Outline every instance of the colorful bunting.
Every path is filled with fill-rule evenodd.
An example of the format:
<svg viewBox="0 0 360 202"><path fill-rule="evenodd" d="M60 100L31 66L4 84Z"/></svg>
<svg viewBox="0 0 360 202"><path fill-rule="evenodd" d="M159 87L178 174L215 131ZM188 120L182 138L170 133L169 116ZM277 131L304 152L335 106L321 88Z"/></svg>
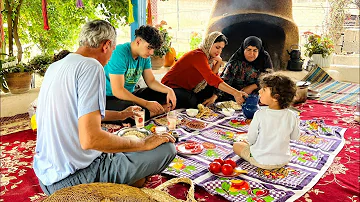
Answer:
<svg viewBox="0 0 360 202"><path fill-rule="evenodd" d="M129 4L128 13L129 11L128 16L129 14L128 19L128 23L130 24L134 22L135 20L134 21L133 10L133 6L131 2L131 0L129 0Z"/></svg>
<svg viewBox="0 0 360 202"><path fill-rule="evenodd" d="M84 8L84 4L83 4L82 0L77 0L76 5L77 8Z"/></svg>
<svg viewBox="0 0 360 202"><path fill-rule="evenodd" d="M152 11L151 4L151 0L148 0L147 7L147 23L148 25L152 25L152 12L151 9Z"/></svg>
<svg viewBox="0 0 360 202"><path fill-rule="evenodd" d="M43 17L44 27L45 30L49 30L48 20L47 13L47 4L46 0L42 0L42 13Z"/></svg>

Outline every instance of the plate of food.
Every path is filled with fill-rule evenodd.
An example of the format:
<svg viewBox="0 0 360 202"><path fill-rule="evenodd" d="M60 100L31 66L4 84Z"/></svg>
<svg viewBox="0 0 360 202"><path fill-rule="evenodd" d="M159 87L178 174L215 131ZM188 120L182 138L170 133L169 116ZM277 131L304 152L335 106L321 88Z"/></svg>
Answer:
<svg viewBox="0 0 360 202"><path fill-rule="evenodd" d="M198 112L195 116L196 118L201 119L206 119L212 117L216 117L219 115L215 113L210 109L211 108L205 106L202 104L198 104Z"/></svg>
<svg viewBox="0 0 360 202"><path fill-rule="evenodd" d="M195 130L200 130L205 128L206 127L206 123L202 122L203 121L193 120L188 120L185 125L188 128Z"/></svg>
<svg viewBox="0 0 360 202"><path fill-rule="evenodd" d="M168 125L168 121L167 116L161 116L163 117L159 117L154 119L155 123L159 125L166 126ZM176 124L178 125L181 125L182 121L182 119L178 117L177 116L177 120Z"/></svg>
<svg viewBox="0 0 360 202"><path fill-rule="evenodd" d="M151 134L148 130L141 128L122 128L124 129L120 129L116 134L123 137L136 138L144 139L146 137Z"/></svg>
<svg viewBox="0 0 360 202"><path fill-rule="evenodd" d="M202 152L204 148L205 147L201 144L196 142L190 141L186 141L188 142L183 142L176 145L176 150L181 154L187 154L185 155L192 154L198 154Z"/></svg>
<svg viewBox="0 0 360 202"><path fill-rule="evenodd" d="M217 102L215 105L216 107L221 109L225 108L229 109L240 110L242 109L242 107L234 101L224 101L222 102Z"/></svg>

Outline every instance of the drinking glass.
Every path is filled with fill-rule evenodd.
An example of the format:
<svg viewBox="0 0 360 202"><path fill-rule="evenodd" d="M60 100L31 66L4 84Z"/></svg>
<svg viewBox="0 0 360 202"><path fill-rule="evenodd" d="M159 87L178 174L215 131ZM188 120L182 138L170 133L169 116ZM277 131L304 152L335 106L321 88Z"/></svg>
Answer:
<svg viewBox="0 0 360 202"><path fill-rule="evenodd" d="M176 128L177 116L176 111L169 111L167 114L168 125L168 129L171 130L175 130Z"/></svg>
<svg viewBox="0 0 360 202"><path fill-rule="evenodd" d="M136 129L137 128L142 128L144 127L145 119L145 110L141 110L136 112L137 113L141 116L135 116Z"/></svg>

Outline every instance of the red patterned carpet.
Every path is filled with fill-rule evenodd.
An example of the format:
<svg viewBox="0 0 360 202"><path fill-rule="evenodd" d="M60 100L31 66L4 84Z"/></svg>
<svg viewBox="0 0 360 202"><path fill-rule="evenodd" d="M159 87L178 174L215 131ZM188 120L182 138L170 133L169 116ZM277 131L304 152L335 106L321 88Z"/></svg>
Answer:
<svg viewBox="0 0 360 202"><path fill-rule="evenodd" d="M359 169L359 150L360 136L359 123L355 122L353 118L354 107L344 105L320 102L311 100L304 104L296 107L301 111L301 119L307 120L315 118L324 120L326 124L347 128L345 135L345 146L338 155L329 169L322 177L318 183L297 201L305 202L332 201L341 201L345 202L350 201L354 202L359 200L359 184L360 180ZM0 136L1 142L1 184L0 201L39 201L45 197L42 192L32 169L32 157L34 153L36 135L30 130L27 130L6 135ZM220 196L208 194L205 190L200 187L196 187L195 194L195 198L199 201L227 201ZM169 193L180 199L185 199L188 187L178 184L168 188ZM154 187L170 178L169 176L158 176L152 178L152 180L147 187ZM111 126L105 126L113 130L117 130L118 128Z"/></svg>

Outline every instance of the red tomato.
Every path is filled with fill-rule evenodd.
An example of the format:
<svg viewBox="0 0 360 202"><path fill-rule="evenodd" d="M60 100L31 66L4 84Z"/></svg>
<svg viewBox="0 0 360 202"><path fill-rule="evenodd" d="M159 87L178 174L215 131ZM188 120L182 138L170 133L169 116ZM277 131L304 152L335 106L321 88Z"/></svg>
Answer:
<svg viewBox="0 0 360 202"><path fill-rule="evenodd" d="M235 168L237 166L235 161L231 159L226 159L224 162L224 164L229 164L233 167L231 168Z"/></svg>
<svg viewBox="0 0 360 202"><path fill-rule="evenodd" d="M203 151L202 150L201 146L199 145L201 144L193 144L195 145L193 149L192 148L191 152L196 153Z"/></svg>
<svg viewBox="0 0 360 202"><path fill-rule="evenodd" d="M219 162L222 166L224 163L224 161L222 159L218 158L216 159L214 159L213 162Z"/></svg>
<svg viewBox="0 0 360 202"><path fill-rule="evenodd" d="M209 168L210 172L215 173L219 173L221 171L222 167L220 163L218 162L213 162L209 164Z"/></svg>
<svg viewBox="0 0 360 202"><path fill-rule="evenodd" d="M229 164L223 164L221 168L222 173L225 175L231 175L233 172L233 167Z"/></svg>
<svg viewBox="0 0 360 202"><path fill-rule="evenodd" d="M192 143L185 143L185 149L193 149L194 148L196 144Z"/></svg>

